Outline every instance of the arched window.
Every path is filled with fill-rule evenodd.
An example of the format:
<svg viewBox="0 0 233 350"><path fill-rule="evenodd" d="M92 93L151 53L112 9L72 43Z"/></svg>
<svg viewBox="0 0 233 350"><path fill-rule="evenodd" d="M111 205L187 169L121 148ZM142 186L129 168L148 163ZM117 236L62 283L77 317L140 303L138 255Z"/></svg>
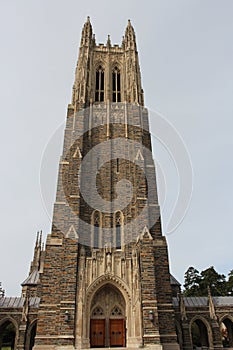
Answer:
<svg viewBox="0 0 233 350"><path fill-rule="evenodd" d="M233 323L231 319L225 318L220 324L220 330L222 339L222 343L224 348L232 348L233 346Z"/></svg>
<svg viewBox="0 0 233 350"><path fill-rule="evenodd" d="M15 327L12 322L8 321L6 321L0 328L0 341L1 349L15 349L15 345L16 331Z"/></svg>
<svg viewBox="0 0 233 350"><path fill-rule="evenodd" d="M29 350L32 350L34 346L35 342L35 338L36 334L37 323L35 322L31 330L30 337L30 339Z"/></svg>
<svg viewBox="0 0 233 350"><path fill-rule="evenodd" d="M117 66L113 69L112 76L112 98L113 102L121 102L121 86L120 71Z"/></svg>
<svg viewBox="0 0 233 350"><path fill-rule="evenodd" d="M95 101L98 102L103 102L104 100L104 71L102 67L103 66L99 66L96 71L96 84L95 97Z"/></svg>
<svg viewBox="0 0 233 350"><path fill-rule="evenodd" d="M116 249L121 249L122 247L122 238L123 220L123 215L120 211L115 214L115 243Z"/></svg>
<svg viewBox="0 0 233 350"><path fill-rule="evenodd" d="M192 323L191 327L191 331L192 341L193 346L202 348L203 347L209 348L209 344L208 331L206 326L201 320L197 319Z"/></svg>
<svg viewBox="0 0 233 350"><path fill-rule="evenodd" d="M93 239L93 247L95 248L99 248L100 242L100 213L97 211L94 212L93 221L94 226Z"/></svg>

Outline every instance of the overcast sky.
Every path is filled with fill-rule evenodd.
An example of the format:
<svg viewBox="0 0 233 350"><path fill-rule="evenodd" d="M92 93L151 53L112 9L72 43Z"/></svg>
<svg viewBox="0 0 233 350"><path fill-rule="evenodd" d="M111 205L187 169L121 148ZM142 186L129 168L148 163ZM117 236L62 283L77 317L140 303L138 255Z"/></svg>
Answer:
<svg viewBox="0 0 233 350"><path fill-rule="evenodd" d="M148 0L109 1L39 0L0 0L1 52L0 77L1 141L1 214L0 279L9 296L20 295L20 283L27 277L37 230L43 230L44 238L51 230L50 220L55 194L57 178L57 166L61 152L62 134L53 144L54 158L42 175L42 191L46 192L46 205L50 211L48 217L41 198L40 171L44 151L55 130L65 121L67 105L70 101L81 31L87 15L90 15L97 42L106 42L108 33L113 43L120 43L129 17L136 32L146 106L151 110L160 112L178 131L185 143L189 152L194 172L192 200L188 212L180 226L168 238L171 272L182 282L184 273L191 264L201 270L213 265L219 272L227 274L233 267L232 254L233 180L233 139L232 135L233 123L233 20L233 0ZM163 223L165 234L177 183L164 149L154 142L155 156L163 165L167 185L167 199L163 206Z"/></svg>

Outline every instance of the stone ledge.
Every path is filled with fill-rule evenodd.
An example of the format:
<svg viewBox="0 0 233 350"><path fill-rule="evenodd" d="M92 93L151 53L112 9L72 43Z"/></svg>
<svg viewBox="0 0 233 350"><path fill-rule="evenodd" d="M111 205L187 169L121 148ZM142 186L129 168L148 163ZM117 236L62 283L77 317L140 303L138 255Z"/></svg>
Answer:
<svg viewBox="0 0 233 350"><path fill-rule="evenodd" d="M62 246L63 242L63 240L59 238L52 238L49 234L47 237L46 245L51 246Z"/></svg>

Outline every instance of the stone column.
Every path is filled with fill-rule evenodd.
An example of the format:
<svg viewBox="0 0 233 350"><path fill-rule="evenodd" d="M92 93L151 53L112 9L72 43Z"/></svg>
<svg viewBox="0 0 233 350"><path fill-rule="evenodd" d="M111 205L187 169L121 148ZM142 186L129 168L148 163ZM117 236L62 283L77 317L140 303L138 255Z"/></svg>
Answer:
<svg viewBox="0 0 233 350"><path fill-rule="evenodd" d="M17 341L17 350L23 350L25 349L25 345L26 335L27 327L26 322L22 322L20 326L19 327L19 335Z"/></svg>
<svg viewBox="0 0 233 350"><path fill-rule="evenodd" d="M190 335L189 325L187 321L183 320L182 322L183 338L183 350L191 350L193 349L192 344L191 333Z"/></svg>
<svg viewBox="0 0 233 350"><path fill-rule="evenodd" d="M211 323L212 332L213 336L213 347L214 349L218 349L223 348L221 336L219 322L218 324L217 320L212 320Z"/></svg>

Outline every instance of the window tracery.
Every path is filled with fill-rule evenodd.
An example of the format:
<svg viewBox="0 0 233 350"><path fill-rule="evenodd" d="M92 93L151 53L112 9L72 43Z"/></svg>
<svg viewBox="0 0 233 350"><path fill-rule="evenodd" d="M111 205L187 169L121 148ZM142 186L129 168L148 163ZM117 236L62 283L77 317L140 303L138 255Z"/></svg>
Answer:
<svg viewBox="0 0 233 350"><path fill-rule="evenodd" d="M120 71L117 66L115 66L112 72L112 98L113 102L121 102L121 80Z"/></svg>
<svg viewBox="0 0 233 350"><path fill-rule="evenodd" d="M104 312L102 308L99 306L95 307L95 308L92 312L92 317L103 316L104 316Z"/></svg>
<svg viewBox="0 0 233 350"><path fill-rule="evenodd" d="M122 311L121 310L118 306L114 306L114 307L111 312L111 316L121 316L122 315Z"/></svg>
<svg viewBox="0 0 233 350"><path fill-rule="evenodd" d="M101 65L97 68L96 73L96 82L95 97L95 101L98 102L103 102L104 100L104 70L102 66Z"/></svg>

